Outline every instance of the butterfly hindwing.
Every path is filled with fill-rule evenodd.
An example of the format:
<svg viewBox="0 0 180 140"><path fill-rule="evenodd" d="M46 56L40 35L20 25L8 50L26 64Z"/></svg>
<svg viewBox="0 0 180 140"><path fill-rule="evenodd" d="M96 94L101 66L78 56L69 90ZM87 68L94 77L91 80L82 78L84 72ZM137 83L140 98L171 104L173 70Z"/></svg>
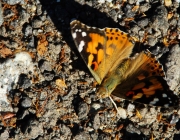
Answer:
<svg viewBox="0 0 180 140"><path fill-rule="evenodd" d="M158 62L154 55L153 55L149 52L142 52L133 60L132 60L128 70L127 71L124 80L118 85L116 87L112 94L116 96L130 100L131 100L146 104L150 104L156 106L162 106L166 107L173 106L178 106L179 102L179 100L177 96L170 90L165 79L165 73L164 73L162 65Z"/></svg>

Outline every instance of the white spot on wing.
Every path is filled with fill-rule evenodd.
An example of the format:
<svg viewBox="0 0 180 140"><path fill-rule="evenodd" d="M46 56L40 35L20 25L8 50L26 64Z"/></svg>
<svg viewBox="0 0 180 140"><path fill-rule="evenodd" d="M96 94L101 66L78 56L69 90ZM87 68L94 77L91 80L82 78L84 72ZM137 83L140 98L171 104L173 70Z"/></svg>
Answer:
<svg viewBox="0 0 180 140"><path fill-rule="evenodd" d="M154 98L154 102L155 100L156 102L160 100L158 98Z"/></svg>
<svg viewBox="0 0 180 140"><path fill-rule="evenodd" d="M83 42L82 40L79 45L78 50L80 53L82 51L85 44L84 40Z"/></svg>
<svg viewBox="0 0 180 140"><path fill-rule="evenodd" d="M79 33L80 32L83 30L79 29Z"/></svg>
<svg viewBox="0 0 180 140"><path fill-rule="evenodd" d="M76 33L72 33L73 38L76 38L77 36L77 34Z"/></svg>
<svg viewBox="0 0 180 140"><path fill-rule="evenodd" d="M153 105L157 102L151 101L150 104Z"/></svg>
<svg viewBox="0 0 180 140"><path fill-rule="evenodd" d="M87 36L86 32L82 32L82 37Z"/></svg>
<svg viewBox="0 0 180 140"><path fill-rule="evenodd" d="M155 104L160 100L158 98L154 98L154 100L149 103L153 105Z"/></svg>
<svg viewBox="0 0 180 140"><path fill-rule="evenodd" d="M167 94L163 93L162 96L163 98L167 98Z"/></svg>

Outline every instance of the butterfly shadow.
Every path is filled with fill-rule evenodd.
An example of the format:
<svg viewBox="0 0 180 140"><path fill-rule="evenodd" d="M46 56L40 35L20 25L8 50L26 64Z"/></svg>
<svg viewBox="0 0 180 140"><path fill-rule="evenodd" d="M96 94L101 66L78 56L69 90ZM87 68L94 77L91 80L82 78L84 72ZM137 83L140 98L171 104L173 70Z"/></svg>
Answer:
<svg viewBox="0 0 180 140"><path fill-rule="evenodd" d="M42 11L46 11L48 16L54 24L55 26L62 35L63 39L71 49L71 56L72 56L74 60L72 64L73 68L88 71L82 59L78 59L76 62L76 58L81 58L76 48L71 35L70 26L70 22L74 19L76 19L89 26L95 27L102 28L108 27L119 28L124 31L128 30L126 28L121 26L110 17L107 16L107 13L100 12L100 11L97 6L101 6L96 2L96 3L89 1L85 4L81 4L73 0L61 0L59 3L55 1L41 0L40 1L42 5ZM97 9L93 8L88 5L94 5L92 4L96 4Z"/></svg>

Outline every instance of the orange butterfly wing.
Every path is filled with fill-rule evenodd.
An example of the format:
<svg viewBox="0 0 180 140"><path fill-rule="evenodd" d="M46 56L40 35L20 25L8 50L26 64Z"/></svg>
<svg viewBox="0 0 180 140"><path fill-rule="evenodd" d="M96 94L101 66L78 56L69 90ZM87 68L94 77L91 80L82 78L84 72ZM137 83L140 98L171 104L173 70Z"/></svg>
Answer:
<svg viewBox="0 0 180 140"><path fill-rule="evenodd" d="M129 39L127 34L115 28L109 28L101 29L93 27L90 27L76 20L75 20L70 23L71 27L72 36L77 47L81 55L89 69L92 74L98 83L101 84L102 81L109 71L113 71L120 62L125 58L129 57L132 51L134 45Z"/></svg>

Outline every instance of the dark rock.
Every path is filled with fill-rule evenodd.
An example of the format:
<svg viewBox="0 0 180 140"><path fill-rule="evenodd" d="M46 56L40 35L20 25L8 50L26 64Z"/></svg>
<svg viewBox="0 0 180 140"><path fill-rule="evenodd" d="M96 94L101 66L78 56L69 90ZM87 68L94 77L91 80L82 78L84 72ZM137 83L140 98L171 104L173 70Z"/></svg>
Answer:
<svg viewBox="0 0 180 140"><path fill-rule="evenodd" d="M93 133L92 135L91 133L91 137L93 140L97 140L98 138L98 133Z"/></svg>
<svg viewBox="0 0 180 140"><path fill-rule="evenodd" d="M7 29L3 26L0 27L0 32L1 36L6 37L7 35L6 30Z"/></svg>
<svg viewBox="0 0 180 140"><path fill-rule="evenodd" d="M66 139L70 139L72 134L70 128L63 124L62 124L59 126L60 130L60 134L62 138Z"/></svg>
<svg viewBox="0 0 180 140"><path fill-rule="evenodd" d="M25 28L25 34L24 32L25 36L31 36L32 34L32 27L29 25L28 24Z"/></svg>
<svg viewBox="0 0 180 140"><path fill-rule="evenodd" d="M132 125L133 124L128 124L126 127L126 131L130 133L135 133L139 135L141 134L141 131L137 128Z"/></svg>
<svg viewBox="0 0 180 140"><path fill-rule="evenodd" d="M34 37L35 36L33 36L29 38L28 41L27 47L31 48L35 48L34 40L35 42Z"/></svg>
<svg viewBox="0 0 180 140"><path fill-rule="evenodd" d="M43 24L41 20L36 20L38 19L34 20L33 25L32 23L33 28L41 28L42 25L43 27Z"/></svg>
<svg viewBox="0 0 180 140"><path fill-rule="evenodd" d="M22 120L27 116L29 115L29 111L28 110L25 110L21 111L21 114L19 114L18 119Z"/></svg>
<svg viewBox="0 0 180 140"><path fill-rule="evenodd" d="M35 139L39 136L42 136L44 134L43 125L42 124L38 124L36 125L31 125L28 132L27 137L31 139Z"/></svg>
<svg viewBox="0 0 180 140"><path fill-rule="evenodd" d="M97 130L100 128L100 122L99 113L97 113L94 118L93 123L93 127L96 131Z"/></svg>
<svg viewBox="0 0 180 140"><path fill-rule="evenodd" d="M45 100L47 97L47 92L46 91L42 91L40 94L40 100Z"/></svg>
<svg viewBox="0 0 180 140"><path fill-rule="evenodd" d="M51 65L48 61L40 60L39 63L39 67L42 73L45 71L49 71L48 72L52 71L52 66Z"/></svg>
<svg viewBox="0 0 180 140"><path fill-rule="evenodd" d="M152 36L148 36L147 39L147 44L150 46L155 46L156 42L157 44L157 39L156 38Z"/></svg>
<svg viewBox="0 0 180 140"><path fill-rule="evenodd" d="M160 6L158 7L157 7L154 13L151 22L152 20L152 27L156 32L159 28L162 32L163 37L165 35L167 35L167 31L169 27L169 24L167 18L167 14L168 14L167 10L164 6Z"/></svg>
<svg viewBox="0 0 180 140"><path fill-rule="evenodd" d="M109 108L113 107L111 100L108 98L104 98L103 100L103 104L107 107Z"/></svg>
<svg viewBox="0 0 180 140"><path fill-rule="evenodd" d="M124 10L126 17L127 18L131 18L135 16L135 12L132 11L132 5L128 4L127 4Z"/></svg>
<svg viewBox="0 0 180 140"><path fill-rule="evenodd" d="M45 71L43 74L43 75L45 79L45 80L50 81L54 78L54 73L53 72Z"/></svg>
<svg viewBox="0 0 180 140"><path fill-rule="evenodd" d="M73 89L69 91L68 94L62 97L63 100L67 100L69 97L78 93L78 90L77 89Z"/></svg>
<svg viewBox="0 0 180 140"><path fill-rule="evenodd" d="M169 84L171 90L176 90L176 92L179 92L178 88L179 86L179 81L180 75L179 71L180 67L180 48L178 44L174 45L170 51L170 53L169 53L166 65L167 70L166 75L167 73L167 78L168 86Z"/></svg>
<svg viewBox="0 0 180 140"><path fill-rule="evenodd" d="M27 97L25 99L24 97L21 103L21 106L25 108L31 107L32 103L31 99Z"/></svg>
<svg viewBox="0 0 180 140"><path fill-rule="evenodd" d="M170 26L176 26L178 21L176 20L178 19L174 19L174 18L169 21Z"/></svg>
<svg viewBox="0 0 180 140"><path fill-rule="evenodd" d="M19 26L19 25L18 21L14 20L10 22L10 27L14 29L18 28Z"/></svg>
<svg viewBox="0 0 180 140"><path fill-rule="evenodd" d="M86 118L89 111L88 105L84 102L81 102L78 107L78 115L79 119L81 119Z"/></svg>
<svg viewBox="0 0 180 140"><path fill-rule="evenodd" d="M41 15L42 13L42 6L43 5L39 4L37 6L37 15Z"/></svg>
<svg viewBox="0 0 180 140"><path fill-rule="evenodd" d="M111 138L107 135L105 134L101 134L98 136L98 140L109 140Z"/></svg>
<svg viewBox="0 0 180 140"><path fill-rule="evenodd" d="M0 138L0 139L4 140L8 140L9 138L9 134L8 130L5 130L5 131L1 133Z"/></svg>
<svg viewBox="0 0 180 140"><path fill-rule="evenodd" d="M129 0L127 1L131 4L135 4L136 2L136 0Z"/></svg>
<svg viewBox="0 0 180 140"><path fill-rule="evenodd" d="M177 114L173 114L170 121L170 124L176 124L179 120L179 116Z"/></svg>
<svg viewBox="0 0 180 140"><path fill-rule="evenodd" d="M19 3L24 4L26 2L23 0L3 0L3 2L8 3L10 5L14 5Z"/></svg>
<svg viewBox="0 0 180 140"><path fill-rule="evenodd" d="M141 28L139 26L135 25L134 25L131 30L135 33L138 34L138 33Z"/></svg>
<svg viewBox="0 0 180 140"><path fill-rule="evenodd" d="M5 11L4 9L3 15L4 13L4 18L9 18L13 16L14 16L14 14L12 10L10 9L6 9Z"/></svg>
<svg viewBox="0 0 180 140"><path fill-rule="evenodd" d="M52 36L48 36L47 39L48 42L53 42L54 37Z"/></svg>
<svg viewBox="0 0 180 140"><path fill-rule="evenodd" d="M74 137L74 140L89 140L90 139L90 135L89 134L85 132L82 132L78 134Z"/></svg>
<svg viewBox="0 0 180 140"><path fill-rule="evenodd" d="M151 8L151 5L148 3L143 3L145 4L141 4L139 8L139 10L142 14L143 13L147 11Z"/></svg>
<svg viewBox="0 0 180 140"><path fill-rule="evenodd" d="M2 4L0 0L0 27L4 21L3 13Z"/></svg>
<svg viewBox="0 0 180 140"><path fill-rule="evenodd" d="M26 89L30 87L31 86L31 82L29 78L28 79L27 75L23 74L22 73L19 77L18 83L21 88Z"/></svg>
<svg viewBox="0 0 180 140"><path fill-rule="evenodd" d="M142 28L148 25L149 21L148 18L143 18L145 19L142 19L137 22L138 24L138 26L142 27Z"/></svg>

